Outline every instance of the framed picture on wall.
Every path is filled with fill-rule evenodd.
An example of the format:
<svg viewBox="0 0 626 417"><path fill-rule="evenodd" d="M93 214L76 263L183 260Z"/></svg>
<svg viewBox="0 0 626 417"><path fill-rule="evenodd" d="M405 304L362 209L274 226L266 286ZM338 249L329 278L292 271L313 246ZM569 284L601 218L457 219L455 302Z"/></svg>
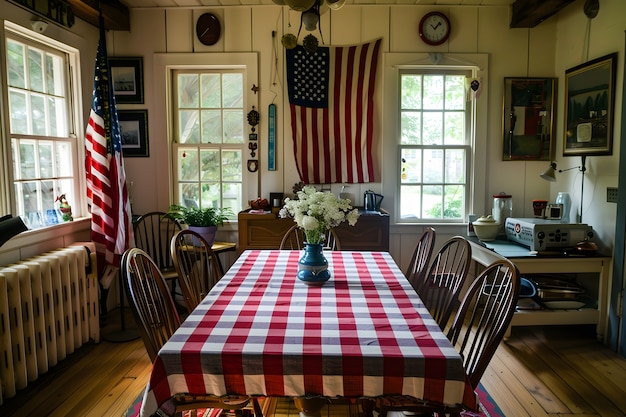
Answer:
<svg viewBox="0 0 626 417"><path fill-rule="evenodd" d="M565 119L563 156L587 155L612 155L613 117L614 109L617 54L613 53L566 70L565 77Z"/></svg>
<svg viewBox="0 0 626 417"><path fill-rule="evenodd" d="M554 138L555 126L553 122L555 107L557 78L550 78L506 77L504 81L503 110L503 160L552 160L552 153L554 149Z"/></svg>
<svg viewBox="0 0 626 417"><path fill-rule="evenodd" d="M117 103L140 104L144 103L143 88L143 72L142 57L110 57L109 64L112 78L112 82L116 100Z"/></svg>
<svg viewBox="0 0 626 417"><path fill-rule="evenodd" d="M122 145L122 153L124 157L149 157L148 122L147 110L118 110L118 117L120 125Z"/></svg>

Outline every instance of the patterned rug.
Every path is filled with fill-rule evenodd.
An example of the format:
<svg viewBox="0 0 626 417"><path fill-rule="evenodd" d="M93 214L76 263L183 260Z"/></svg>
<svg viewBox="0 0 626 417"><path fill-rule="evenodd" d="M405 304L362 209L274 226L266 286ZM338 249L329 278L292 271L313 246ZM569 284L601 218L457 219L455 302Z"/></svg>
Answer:
<svg viewBox="0 0 626 417"><path fill-rule="evenodd" d="M466 417L504 417L504 415L493 399L480 383L476 391L480 405L480 413L462 413ZM276 398L266 404L262 404L264 417L298 417L298 413L292 401L286 398ZM350 415L354 411L354 407L350 407L346 404L339 403L329 405L327 417L356 417ZM135 400L131 406L127 411L125 417L138 417L140 410L143 393L141 393ZM191 412L184 417L219 417L222 410L198 410L195 415Z"/></svg>

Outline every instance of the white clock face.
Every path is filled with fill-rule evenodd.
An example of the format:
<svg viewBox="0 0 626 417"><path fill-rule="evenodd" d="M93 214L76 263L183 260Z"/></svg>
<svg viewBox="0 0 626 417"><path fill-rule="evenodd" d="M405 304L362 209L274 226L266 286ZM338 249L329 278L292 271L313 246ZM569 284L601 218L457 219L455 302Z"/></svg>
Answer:
<svg viewBox="0 0 626 417"><path fill-rule="evenodd" d="M420 34L427 43L434 44L438 44L442 43L447 39L450 29L448 20L445 16L438 14L431 14L426 16L425 16L420 25Z"/></svg>

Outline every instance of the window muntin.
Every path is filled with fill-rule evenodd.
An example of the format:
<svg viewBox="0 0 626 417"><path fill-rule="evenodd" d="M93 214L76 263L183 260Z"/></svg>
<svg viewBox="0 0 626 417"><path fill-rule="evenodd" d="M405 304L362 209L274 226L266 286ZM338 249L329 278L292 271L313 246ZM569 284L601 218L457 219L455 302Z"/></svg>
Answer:
<svg viewBox="0 0 626 417"><path fill-rule="evenodd" d="M77 145L73 127L71 91L70 87L71 67L70 62L78 60L70 52L24 36L10 30L6 34L6 65L8 89L9 125L11 144L12 179L16 214L20 215L32 229L62 222L56 199L63 193L72 204L79 204L77 180Z"/></svg>
<svg viewBox="0 0 626 417"><path fill-rule="evenodd" d="M244 177L243 173L244 143L244 73L242 69L229 70L173 71L176 123L176 136L174 145L176 158L175 165L176 198L181 205L203 207L230 207L235 214L243 208Z"/></svg>
<svg viewBox="0 0 626 417"><path fill-rule="evenodd" d="M462 222L465 218L468 201L468 179L472 123L472 114L471 103L467 98L466 80L469 74L465 71L446 70L437 72L407 70L400 72L399 133L400 183L400 218L404 221L425 221Z"/></svg>

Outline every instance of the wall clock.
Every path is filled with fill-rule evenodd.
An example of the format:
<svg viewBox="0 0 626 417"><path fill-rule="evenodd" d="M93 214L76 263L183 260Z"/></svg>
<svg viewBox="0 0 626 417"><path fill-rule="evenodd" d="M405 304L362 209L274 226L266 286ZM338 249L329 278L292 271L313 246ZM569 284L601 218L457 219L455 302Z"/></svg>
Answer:
<svg viewBox="0 0 626 417"><path fill-rule="evenodd" d="M221 32L221 27L220 23L218 19L214 14L210 13L203 13L198 19L196 23L196 34L198 39L202 44L207 45L213 45L219 40Z"/></svg>
<svg viewBox="0 0 626 417"><path fill-rule="evenodd" d="M426 44L433 45L439 45L448 40L451 28L450 22L446 15L440 12L431 12L425 15L424 15L419 24L419 36Z"/></svg>

